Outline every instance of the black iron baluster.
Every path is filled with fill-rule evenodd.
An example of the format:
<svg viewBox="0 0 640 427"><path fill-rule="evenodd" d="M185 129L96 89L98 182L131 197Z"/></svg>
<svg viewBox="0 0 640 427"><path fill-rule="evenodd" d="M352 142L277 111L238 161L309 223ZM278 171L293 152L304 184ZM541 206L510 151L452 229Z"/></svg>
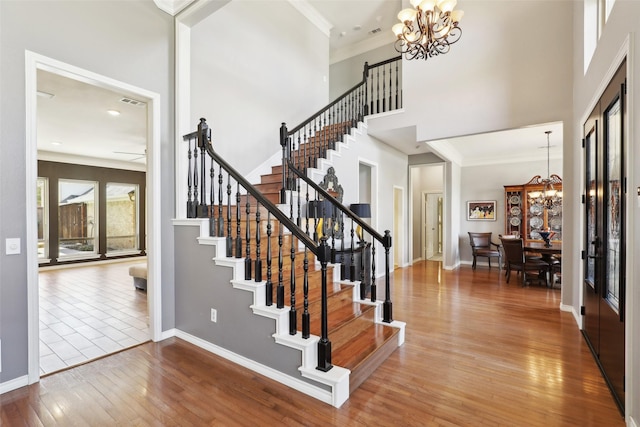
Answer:
<svg viewBox="0 0 640 427"><path fill-rule="evenodd" d="M223 206L223 179L222 168L220 165L219 170L218 180L219 186L219 191L218 218L217 237L224 237L224 229Z"/></svg>
<svg viewBox="0 0 640 427"><path fill-rule="evenodd" d="M281 223L279 223L278 248L278 276L277 295L276 300L277 308L280 309L284 308L284 296L283 273L283 228Z"/></svg>
<svg viewBox="0 0 640 427"><path fill-rule="evenodd" d="M272 256L271 252L272 248L271 241L272 232L271 219L271 213L272 212L268 211L267 216L267 253L266 257L267 267L266 295L265 305L270 306L273 304L273 295L272 272Z"/></svg>
<svg viewBox="0 0 640 427"><path fill-rule="evenodd" d="M389 95L388 106L389 110L392 110L392 64L389 64L389 88L388 97Z"/></svg>
<svg viewBox="0 0 640 427"><path fill-rule="evenodd" d="M395 98L395 108L398 109L400 108L398 95L399 89L399 62L401 61L396 61L396 73Z"/></svg>
<svg viewBox="0 0 640 427"><path fill-rule="evenodd" d="M301 225L301 185L299 177L297 180L297 213L296 224L299 228Z"/></svg>
<svg viewBox="0 0 640 427"><path fill-rule="evenodd" d="M384 238L385 258L385 300L383 304L383 321L390 324L393 320L392 311L392 303L390 297L390 258L389 254L391 246L392 241L391 236L389 230L385 230Z"/></svg>
<svg viewBox="0 0 640 427"><path fill-rule="evenodd" d="M371 285L371 302L375 302L377 299L377 289L375 272L376 268L375 257L375 244L372 244L371 253L372 266Z"/></svg>
<svg viewBox="0 0 640 427"><path fill-rule="evenodd" d="M303 302L302 325L302 337L306 339L310 337L310 314L308 310L309 304L309 297L308 268L309 264L308 257L308 249L309 248L305 247L304 254L304 262L303 297Z"/></svg>
<svg viewBox="0 0 640 427"><path fill-rule="evenodd" d="M194 218L199 216L200 206L199 200L198 181L199 177L198 168L198 148L196 144L193 152L194 156L193 169L193 181L194 191L193 198L194 196L193 204L194 214ZM197 138L196 143L197 145Z"/></svg>
<svg viewBox="0 0 640 427"><path fill-rule="evenodd" d="M305 218L305 229L307 236L310 236L309 225L309 204L310 200L309 195L309 187L310 186L306 185L306 192L305 197L306 201Z"/></svg>
<svg viewBox="0 0 640 427"><path fill-rule="evenodd" d="M260 208L260 202L256 201L256 244L255 242L256 249L255 272L254 276L256 282L262 282L262 271L261 248L261 232L260 223L261 219Z"/></svg>
<svg viewBox="0 0 640 427"><path fill-rule="evenodd" d="M209 218L209 236L216 236L216 223L214 205L215 207L215 179L214 162L212 158L210 161L210 209L208 210Z"/></svg>
<svg viewBox="0 0 640 427"><path fill-rule="evenodd" d="M327 245L326 241L326 237L322 237L318 252L318 259L321 264L321 337L318 343L318 362L317 369L326 372L332 368L331 357L331 343L328 337L328 307L327 300L328 296L327 287L327 265L330 259L330 249Z"/></svg>
<svg viewBox="0 0 640 427"><path fill-rule="evenodd" d="M235 258L242 258L242 249L241 226L241 203L240 186L237 182L236 201L236 229L235 252Z"/></svg>
<svg viewBox="0 0 640 427"><path fill-rule="evenodd" d="M355 268L354 249L355 251L354 244L355 239L354 224L353 220L352 218L351 224L351 228L350 232L351 236L350 259L349 274L349 278L351 282L355 281Z"/></svg>
<svg viewBox="0 0 640 427"><path fill-rule="evenodd" d="M282 186L280 194L280 203L286 203L287 178L288 178L287 158L288 150L288 138L287 134L288 134L287 128L285 123L283 122L280 129L280 142L282 149Z"/></svg>
<svg viewBox="0 0 640 427"><path fill-rule="evenodd" d="M364 239L364 230L363 233L362 238L358 243L361 252L360 257L360 278L359 276L360 283L360 287L361 299L364 300L366 299L366 291L367 287L365 274L366 242Z"/></svg>
<svg viewBox="0 0 640 427"><path fill-rule="evenodd" d="M232 191L231 190L230 175L228 172L227 175L228 179L227 184L227 240L226 238L227 244L227 257L233 257L233 248L232 227L231 223L232 219L231 214L231 195Z"/></svg>
<svg viewBox="0 0 640 427"><path fill-rule="evenodd" d="M382 111L385 112L387 111L386 100L386 80L385 75L386 71L386 67L382 67L382 85L383 83L382 92Z"/></svg>
<svg viewBox="0 0 640 427"><path fill-rule="evenodd" d="M194 141L194 148L195 146L195 138L188 139L188 180L187 178L188 190L187 208L186 214L187 212L187 218L195 218L195 210L194 203L192 200L192 188L193 184L192 169L192 158L191 141Z"/></svg>
<svg viewBox="0 0 640 427"><path fill-rule="evenodd" d="M297 331L297 319L296 300L295 291L296 293L295 261L296 239L292 237L291 239L290 258L291 262L290 279L290 300L289 323L289 335L295 335Z"/></svg>
<svg viewBox="0 0 640 427"><path fill-rule="evenodd" d="M376 87L377 85L376 92L376 108L375 113L379 113L380 111L380 67L377 67L376 72Z"/></svg>
<svg viewBox="0 0 640 427"><path fill-rule="evenodd" d="M245 280L250 280L252 276L252 270L251 247L250 216L250 196L248 193L246 196L246 206L245 229L245 246L246 250L245 265Z"/></svg>

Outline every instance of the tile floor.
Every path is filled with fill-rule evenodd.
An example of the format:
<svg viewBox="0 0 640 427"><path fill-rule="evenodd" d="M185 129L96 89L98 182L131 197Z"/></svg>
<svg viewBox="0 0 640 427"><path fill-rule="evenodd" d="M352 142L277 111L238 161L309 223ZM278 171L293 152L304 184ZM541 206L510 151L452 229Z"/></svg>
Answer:
<svg viewBox="0 0 640 427"><path fill-rule="evenodd" d="M135 289L132 278L128 274L129 267L134 264L146 263L146 259L138 258L134 261L130 261L53 270L39 270L40 318L40 374L44 375L106 355L141 343L149 340L149 336L146 292Z"/></svg>

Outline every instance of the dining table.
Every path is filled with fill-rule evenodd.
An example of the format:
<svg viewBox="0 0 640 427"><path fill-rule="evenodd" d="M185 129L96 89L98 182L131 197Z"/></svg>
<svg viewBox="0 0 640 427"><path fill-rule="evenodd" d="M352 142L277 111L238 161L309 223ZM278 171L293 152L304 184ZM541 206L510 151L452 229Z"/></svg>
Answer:
<svg viewBox="0 0 640 427"><path fill-rule="evenodd" d="M551 258L553 255L557 255L562 253L562 243L557 241L552 241L550 246L546 246L544 242L536 241L525 241L523 247L525 252L533 252L540 253L543 257L547 257Z"/></svg>

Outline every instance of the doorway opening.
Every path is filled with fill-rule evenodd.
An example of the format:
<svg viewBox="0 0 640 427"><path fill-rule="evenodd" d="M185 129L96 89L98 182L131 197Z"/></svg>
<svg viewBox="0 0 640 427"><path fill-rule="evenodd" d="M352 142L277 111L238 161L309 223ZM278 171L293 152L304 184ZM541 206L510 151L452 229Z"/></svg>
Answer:
<svg viewBox="0 0 640 427"><path fill-rule="evenodd" d="M142 224L142 230L151 230L145 241L134 236L119 236L121 230L131 231L130 224L110 228L103 243L106 248L108 240L113 249L98 257L110 261L121 260L124 253L132 250L131 245L146 248L148 252L146 259L148 284L145 307L148 314L148 326L144 334L146 339L159 340L161 327L160 309L161 283L157 258L160 253L159 225L153 213L160 211L159 198L153 194L159 192L159 156L154 154L160 151L159 95L155 93L49 58L26 51L26 137L27 227L26 248L27 252L28 270L29 383L37 382L43 372L40 368L40 314L39 265L45 253L40 244L44 239L44 224L38 222L38 192L44 188L38 179L38 138L47 133L40 129L38 101L56 94L39 93L39 75L44 72L59 77L64 77L67 83L88 85L102 91L114 91L129 99L146 103L147 109L143 116L143 148L147 157L146 168L145 186L148 190L146 198L141 192L126 193L131 203L137 198L136 207L143 206L148 214ZM80 227L76 232L87 234L92 226L92 236L83 236L88 245L78 242L74 256L79 258L96 257L96 249L99 243L94 232L97 225L94 217L91 227ZM100 136L100 128L94 128L90 134L85 136L85 143L95 151L104 150L117 151L113 143L88 144L88 140ZM71 154L67 160L54 156L50 158L65 164L78 163L78 159L88 156L84 153L75 153L75 159ZM120 209L113 194L102 207L106 211L111 204L111 211ZM93 339L77 332L77 345L84 345ZM110 168L123 163L112 159L106 162ZM55 204L48 206L48 210L59 211L57 199ZM127 183L114 181L111 185L112 189ZM60 321L60 326L65 325L72 328L74 320L70 320L70 325ZM91 100L85 99L84 109L89 107ZM65 141L53 141L63 145ZM60 218L56 214L48 218ZM93 163L94 167L105 166ZM53 251L59 251L59 245ZM71 115L76 120L82 119ZM105 186L103 193L108 193Z"/></svg>
<svg viewBox="0 0 640 427"><path fill-rule="evenodd" d="M443 193L438 192L436 193L423 193L422 214L422 233L421 240L423 244L422 258L431 261L442 261L443 253Z"/></svg>

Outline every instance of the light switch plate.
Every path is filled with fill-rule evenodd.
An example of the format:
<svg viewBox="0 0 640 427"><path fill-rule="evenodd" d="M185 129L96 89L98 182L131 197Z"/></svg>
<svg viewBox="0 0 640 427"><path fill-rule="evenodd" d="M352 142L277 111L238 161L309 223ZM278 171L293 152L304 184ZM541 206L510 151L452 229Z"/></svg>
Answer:
<svg viewBox="0 0 640 427"><path fill-rule="evenodd" d="M19 254L21 253L21 245L20 238L7 238L6 241L6 249L5 251L6 255L10 255Z"/></svg>

